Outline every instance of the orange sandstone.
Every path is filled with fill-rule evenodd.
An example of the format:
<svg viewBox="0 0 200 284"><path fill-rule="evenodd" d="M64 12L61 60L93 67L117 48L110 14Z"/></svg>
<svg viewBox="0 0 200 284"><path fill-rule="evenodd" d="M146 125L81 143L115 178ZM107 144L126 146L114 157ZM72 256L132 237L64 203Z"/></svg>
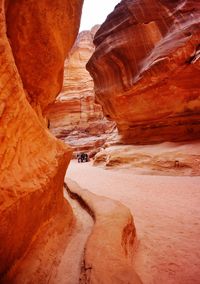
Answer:
<svg viewBox="0 0 200 284"><path fill-rule="evenodd" d="M64 83L62 91L54 103L49 106L46 110L46 116L48 117L50 125L50 129L53 134L67 143L78 151L82 150L91 151L97 151L99 147L103 145L112 130L114 126L114 123L109 121L104 117L101 106L95 103L94 92L94 84L92 79L85 66L94 51L93 39L95 34L99 27L97 24L89 31L83 31L79 34L75 43L68 57L65 62Z"/></svg>
<svg viewBox="0 0 200 284"><path fill-rule="evenodd" d="M96 284L100 283L105 284L109 283L122 284L130 283L131 284L141 284L142 282L134 270L133 265L133 259L134 249L137 243L136 232L133 218L129 209L121 203L115 200L110 199L103 196L99 196L85 189L79 187L77 183L71 180L67 179L67 186L70 193L81 203L88 209L94 220L94 226L86 244L85 248L82 271L80 279L80 283L91 283Z"/></svg>
<svg viewBox="0 0 200 284"><path fill-rule="evenodd" d="M8 1L6 15L7 29L7 33L11 46L17 67L29 100L33 106L37 105L44 109L49 103L53 102L61 90L62 86L64 66L63 63L69 50L71 49L78 32L80 19L81 5L83 1L79 0L67 1L57 0L59 1L40 1L30 0L28 4L26 0Z"/></svg>
<svg viewBox="0 0 200 284"><path fill-rule="evenodd" d="M94 40L96 47L95 52L86 67L94 79L96 96L97 101L101 104L106 115L116 122L125 143L138 143L142 144L155 143L163 141L180 141L200 138L200 79L200 2L195 0L189 1L142 0L136 1L123 0L107 18L96 34Z"/></svg>
<svg viewBox="0 0 200 284"><path fill-rule="evenodd" d="M65 172L71 156L71 149L56 139L50 134L42 120L41 114L44 107L54 100L62 86L62 72L64 59L72 44L77 34L81 13L82 1L72 0L70 4L66 1L56 1L56 4L49 1L29 1L28 6L26 1L6 1L0 0L0 121L0 245L0 278L18 260L22 257L34 236L42 224L65 207L68 212L68 225L72 218L72 212L70 206L63 201L63 183ZM38 116L32 106L37 110Z"/></svg>

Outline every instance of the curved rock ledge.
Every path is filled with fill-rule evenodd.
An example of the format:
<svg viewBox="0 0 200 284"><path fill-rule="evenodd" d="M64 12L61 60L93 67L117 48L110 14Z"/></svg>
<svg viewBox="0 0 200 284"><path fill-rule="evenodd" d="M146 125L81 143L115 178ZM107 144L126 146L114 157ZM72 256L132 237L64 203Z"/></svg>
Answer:
<svg viewBox="0 0 200 284"><path fill-rule="evenodd" d="M145 145L141 146L131 145L113 145L102 150L98 153L95 156L93 163L94 166L99 166L108 169L118 168L117 169L131 168L134 173L142 174L159 175L184 176L200 176L200 169L199 165L200 159L200 141L197 140L196 142L184 143L174 143L170 142L162 143L154 145Z"/></svg>
<svg viewBox="0 0 200 284"><path fill-rule="evenodd" d="M132 258L133 258L134 249L136 242L136 232L132 215L127 207L118 202L102 196L98 196L86 190L79 187L79 185L71 180L67 179L67 183L65 186L72 198L74 198L78 200L82 206L86 208L93 218L95 222L91 235L90 235L86 244L82 270L80 278L80 283L99 283L103 284L114 283L142 283L133 268Z"/></svg>
<svg viewBox="0 0 200 284"><path fill-rule="evenodd" d="M116 123L124 144L152 144L167 141L186 141L200 138L200 99L199 94L200 82L199 78L200 74L200 8L199 1L191 0L168 1L164 0L140 0L134 1L122 0L107 18L95 35L94 42L96 49L86 66L94 80L96 99L103 107L104 114Z"/></svg>

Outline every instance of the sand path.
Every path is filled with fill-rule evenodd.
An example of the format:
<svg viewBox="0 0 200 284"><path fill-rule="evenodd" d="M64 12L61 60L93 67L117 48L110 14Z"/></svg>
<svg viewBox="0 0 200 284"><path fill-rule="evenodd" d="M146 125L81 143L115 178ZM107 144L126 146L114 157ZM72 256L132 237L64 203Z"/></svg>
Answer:
<svg viewBox="0 0 200 284"><path fill-rule="evenodd" d="M106 196L120 201L130 208L133 214L138 235L140 242L135 259L135 268L144 284L156 284L160 283L171 284L191 284L199 283L200 275L200 209L200 177L153 176L143 175L135 175L129 171L111 170L105 170L101 168L91 166L91 163L79 164L75 161L72 161L66 175L76 181L83 187L97 194Z"/></svg>
<svg viewBox="0 0 200 284"><path fill-rule="evenodd" d="M77 201L72 199L68 195L65 190L64 195L69 202L72 207L73 211L76 221L73 231L73 233L70 237L67 247L62 257L61 261L59 265L54 267L54 273L51 278L49 282L51 284L79 284L79 278L81 273L81 269L85 245L90 234L94 223L91 216L87 212L87 211L83 209Z"/></svg>

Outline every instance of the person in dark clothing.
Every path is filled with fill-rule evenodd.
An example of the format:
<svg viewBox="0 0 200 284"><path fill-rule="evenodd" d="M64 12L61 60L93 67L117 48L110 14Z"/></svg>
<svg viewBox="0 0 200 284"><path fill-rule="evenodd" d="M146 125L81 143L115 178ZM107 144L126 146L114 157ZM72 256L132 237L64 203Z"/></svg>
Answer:
<svg viewBox="0 0 200 284"><path fill-rule="evenodd" d="M77 154L78 163L82 163L82 160L81 155L83 154Z"/></svg>
<svg viewBox="0 0 200 284"><path fill-rule="evenodd" d="M78 163L88 162L89 161L88 154L84 153L79 153L81 154L77 154Z"/></svg>
<svg viewBox="0 0 200 284"><path fill-rule="evenodd" d="M89 158L88 160L88 154L86 153L84 153L83 158L83 162L88 162Z"/></svg>

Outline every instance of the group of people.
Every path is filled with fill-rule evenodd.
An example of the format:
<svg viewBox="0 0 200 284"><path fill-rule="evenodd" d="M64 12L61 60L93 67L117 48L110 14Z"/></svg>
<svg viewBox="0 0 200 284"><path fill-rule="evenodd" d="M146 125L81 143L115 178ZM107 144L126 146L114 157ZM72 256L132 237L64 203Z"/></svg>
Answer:
<svg viewBox="0 0 200 284"><path fill-rule="evenodd" d="M88 154L86 153L79 153L81 154L77 154L78 163L88 162L89 160Z"/></svg>

